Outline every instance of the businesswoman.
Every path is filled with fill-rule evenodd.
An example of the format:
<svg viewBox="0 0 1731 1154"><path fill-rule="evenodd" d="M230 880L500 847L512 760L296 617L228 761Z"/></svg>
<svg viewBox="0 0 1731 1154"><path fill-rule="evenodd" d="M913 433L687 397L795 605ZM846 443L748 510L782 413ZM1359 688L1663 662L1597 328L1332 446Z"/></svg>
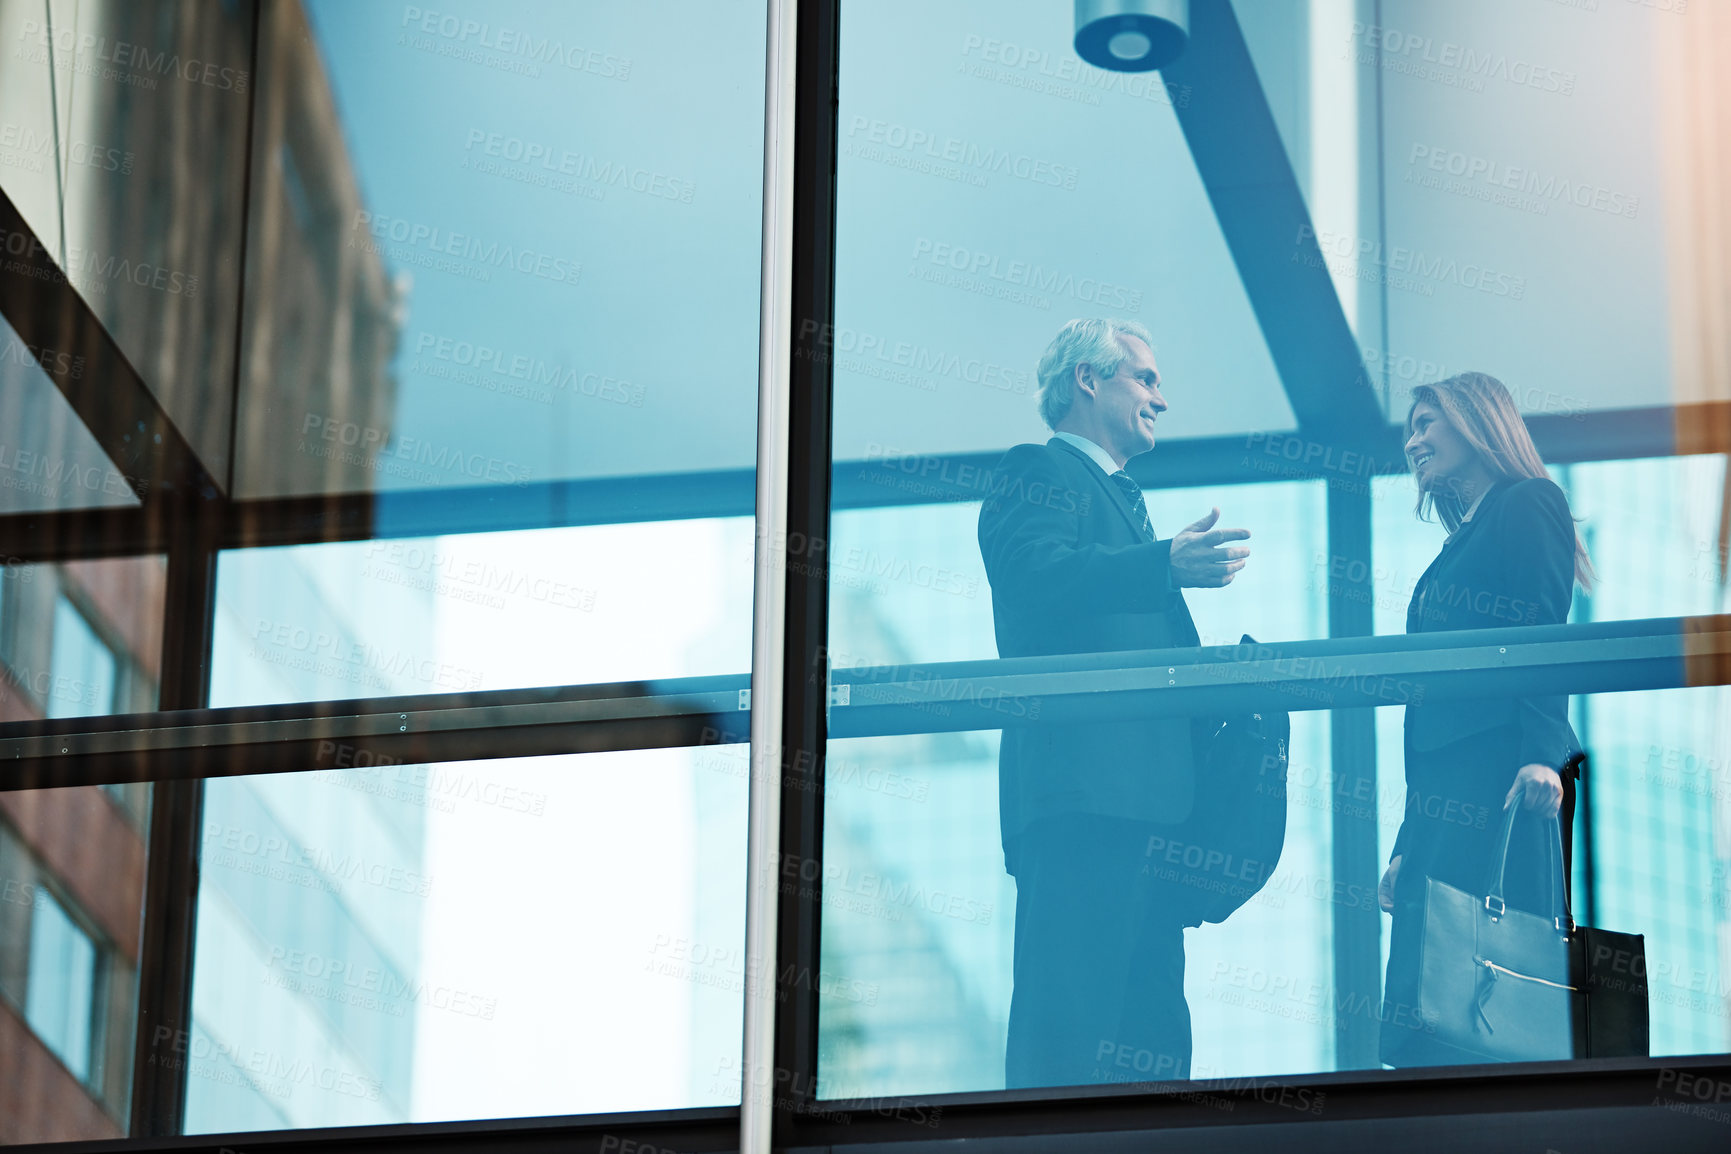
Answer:
<svg viewBox="0 0 1731 1154"><path fill-rule="evenodd" d="M1513 399L1502 383L1483 373L1465 373L1415 389L1404 447L1419 490L1418 515L1425 520L1433 510L1449 532L1439 554L1417 582L1407 613L1407 633L1564 623L1576 581L1589 586L1594 574L1561 489L1549 479ZM1382 1061L1397 1066L1479 1061L1438 1045L1427 1035L1416 1005L1424 885L1427 875L1470 893L1483 892L1506 806L1521 805L1545 820L1573 809L1572 755L1579 746L1567 719L1567 696L1477 699L1408 705L1405 722L1406 810L1378 897L1393 919L1381 1030ZM1552 860L1544 839L1558 837L1552 821L1516 821L1505 896L1508 905L1546 913L1553 903Z"/></svg>

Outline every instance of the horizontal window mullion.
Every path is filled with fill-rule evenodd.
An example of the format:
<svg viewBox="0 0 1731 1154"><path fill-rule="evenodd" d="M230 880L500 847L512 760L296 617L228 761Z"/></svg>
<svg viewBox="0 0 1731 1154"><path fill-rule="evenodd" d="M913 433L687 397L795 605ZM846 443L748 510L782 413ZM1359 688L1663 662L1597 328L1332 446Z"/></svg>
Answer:
<svg viewBox="0 0 1731 1154"><path fill-rule="evenodd" d="M590 686L584 696L547 700L548 690L507 691L431 708L410 699L347 703L341 711L324 702L295 707L255 707L105 718L93 729L35 722L5 727L13 733L0 739L0 790L191 778L698 745L744 741L748 724L748 678L743 674L666 683L649 693L634 685ZM183 724L140 724L154 718Z"/></svg>
<svg viewBox="0 0 1731 1154"><path fill-rule="evenodd" d="M830 734L837 737L939 732L1131 716L1177 716L1257 709L1295 711L1382 706L1500 696L1624 691L1731 683L1731 617L1697 617L1236 646L842 669L831 673ZM749 732L749 677L744 673L673 681L503 691L485 694L192 711L0 726L0 790L180 778L740 742Z"/></svg>

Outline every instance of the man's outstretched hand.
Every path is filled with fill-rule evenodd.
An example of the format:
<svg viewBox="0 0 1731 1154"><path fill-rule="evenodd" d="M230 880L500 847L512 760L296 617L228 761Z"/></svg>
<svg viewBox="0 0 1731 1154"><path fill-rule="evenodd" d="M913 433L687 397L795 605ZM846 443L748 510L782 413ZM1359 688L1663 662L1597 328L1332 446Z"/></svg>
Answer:
<svg viewBox="0 0 1731 1154"><path fill-rule="evenodd" d="M1171 569L1173 584L1179 587L1221 587L1230 583L1235 573L1244 566L1250 550L1246 547L1223 547L1224 543L1248 539L1251 535L1247 529L1214 529L1221 512L1216 506L1209 513L1176 534L1170 541Z"/></svg>

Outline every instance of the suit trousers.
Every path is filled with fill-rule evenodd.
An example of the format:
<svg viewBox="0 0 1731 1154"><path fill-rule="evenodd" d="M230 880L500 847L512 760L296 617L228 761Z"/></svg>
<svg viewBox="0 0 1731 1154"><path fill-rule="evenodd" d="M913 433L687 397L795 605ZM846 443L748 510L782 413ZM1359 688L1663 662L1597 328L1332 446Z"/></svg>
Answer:
<svg viewBox="0 0 1731 1154"><path fill-rule="evenodd" d="M1184 939L1178 908L1167 884L1156 878L1147 843L1159 827L1143 822L1092 814L1061 814L1039 819L1017 839L1017 896L1012 997L1006 1057L1006 1087L1018 1088L1187 1079L1191 1060L1191 1020L1184 994Z"/></svg>

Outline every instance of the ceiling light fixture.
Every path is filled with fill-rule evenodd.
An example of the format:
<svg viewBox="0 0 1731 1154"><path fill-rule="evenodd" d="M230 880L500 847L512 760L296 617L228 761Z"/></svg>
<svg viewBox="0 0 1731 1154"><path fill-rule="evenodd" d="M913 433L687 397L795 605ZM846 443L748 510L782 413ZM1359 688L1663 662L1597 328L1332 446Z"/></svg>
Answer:
<svg viewBox="0 0 1731 1154"><path fill-rule="evenodd" d="M1176 60L1188 46L1189 0L1075 0L1076 28L1074 47L1083 60L1102 69L1121 72L1140 72L1161 69Z"/></svg>

